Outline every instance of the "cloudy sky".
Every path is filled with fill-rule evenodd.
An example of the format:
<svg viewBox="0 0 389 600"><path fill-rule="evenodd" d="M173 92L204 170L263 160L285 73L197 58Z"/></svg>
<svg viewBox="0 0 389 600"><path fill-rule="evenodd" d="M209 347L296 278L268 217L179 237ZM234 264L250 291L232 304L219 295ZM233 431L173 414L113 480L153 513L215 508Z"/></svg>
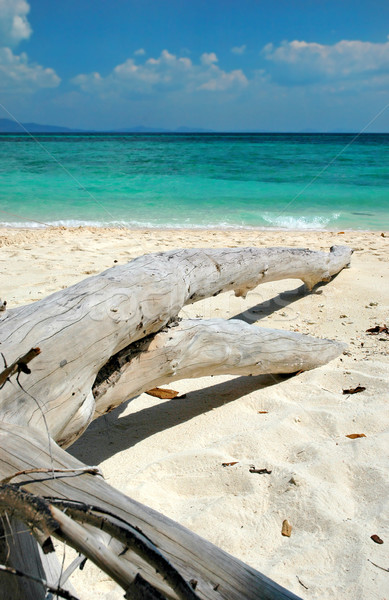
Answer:
<svg viewBox="0 0 389 600"><path fill-rule="evenodd" d="M332 131L360 131L370 124L367 131L389 131L389 78L389 0L0 0L0 118L12 116L23 122L35 122L87 129L116 129L141 125L152 127L174 128L184 126L225 131L296 131L309 130Z"/></svg>

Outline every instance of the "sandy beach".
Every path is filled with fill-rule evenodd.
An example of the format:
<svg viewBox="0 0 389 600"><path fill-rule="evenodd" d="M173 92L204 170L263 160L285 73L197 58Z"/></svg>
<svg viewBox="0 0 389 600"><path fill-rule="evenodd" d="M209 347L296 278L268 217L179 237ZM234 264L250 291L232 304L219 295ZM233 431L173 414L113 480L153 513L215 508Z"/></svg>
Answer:
<svg viewBox="0 0 389 600"><path fill-rule="evenodd" d="M217 230L139 230L55 227L46 229L0 229L0 296L10 308L35 301L92 275L146 253L186 247L289 246L325 250L340 243L354 248L351 267L312 293L307 293L296 279L260 285L243 299L228 293L185 307L180 316L207 318L241 318L259 326L279 328L347 342L348 351L325 366L291 377L211 377L175 382L174 387L183 398L166 401L144 394L92 423L82 437L68 451L87 464L99 464L108 482L124 493L174 519L255 568L304 599L381 600L388 598L389 567L388 478L389 418L387 409L389 384L389 333L370 335L365 330L389 323L389 232L330 231ZM122 591L88 561L83 571L72 575L72 582L82 600L115 600L123 597ZM284 518L293 526L290 538L280 534ZM252 466L272 472L261 474L249 472ZM359 386L366 388L358 393L343 393ZM65 562L69 562L73 553L67 548ZM365 434L355 439L347 437L352 434ZM374 534L385 543L375 543Z"/></svg>

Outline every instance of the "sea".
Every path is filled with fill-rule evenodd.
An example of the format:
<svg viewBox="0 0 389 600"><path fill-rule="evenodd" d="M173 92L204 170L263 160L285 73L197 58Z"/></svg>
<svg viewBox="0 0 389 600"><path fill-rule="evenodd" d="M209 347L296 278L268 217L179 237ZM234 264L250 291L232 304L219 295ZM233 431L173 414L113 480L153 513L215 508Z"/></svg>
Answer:
<svg viewBox="0 0 389 600"><path fill-rule="evenodd" d="M156 134L94 134L0 134L0 225L11 227L44 227L48 225L80 226L84 225L138 228L243 228L309 230L389 230L389 134Z"/></svg>

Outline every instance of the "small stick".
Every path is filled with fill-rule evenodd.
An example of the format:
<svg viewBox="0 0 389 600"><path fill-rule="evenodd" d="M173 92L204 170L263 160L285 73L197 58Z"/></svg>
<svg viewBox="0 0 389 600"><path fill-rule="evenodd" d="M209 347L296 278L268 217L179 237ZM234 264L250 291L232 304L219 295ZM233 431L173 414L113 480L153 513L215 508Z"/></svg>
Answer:
<svg viewBox="0 0 389 600"><path fill-rule="evenodd" d="M272 472L272 471L265 468L257 469L253 466L252 465L249 469L250 474L251 473L264 474L271 474Z"/></svg>
<svg viewBox="0 0 389 600"><path fill-rule="evenodd" d="M308 590L309 589L300 579L296 574L297 579L301 586Z"/></svg>
<svg viewBox="0 0 389 600"><path fill-rule="evenodd" d="M389 569L387 568L382 567L378 565L369 559L368 560L369 562L378 568L386 572L389 572Z"/></svg>
<svg viewBox="0 0 389 600"><path fill-rule="evenodd" d="M87 466L73 469L61 469L57 468L53 469L43 468L35 468L22 470L15 473L1 480L0 481L0 485L8 484L11 480L18 476L23 475L34 473L53 473L51 472L60 473L75 473L79 474L86 473L96 474L104 477L99 467L95 466L91 467Z"/></svg>
<svg viewBox="0 0 389 600"><path fill-rule="evenodd" d="M22 372L29 374L31 372L27 365L30 361L40 354L40 348L31 348L29 351L9 366L5 364L6 368L0 373L0 386L4 385L9 378L16 373L20 374ZM5 362L4 356L2 354L4 360Z"/></svg>

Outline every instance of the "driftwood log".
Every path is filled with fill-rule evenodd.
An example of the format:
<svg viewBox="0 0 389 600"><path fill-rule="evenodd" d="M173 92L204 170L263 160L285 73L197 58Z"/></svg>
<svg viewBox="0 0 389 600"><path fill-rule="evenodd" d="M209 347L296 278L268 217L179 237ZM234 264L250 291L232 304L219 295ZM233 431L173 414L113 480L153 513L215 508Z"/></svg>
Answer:
<svg viewBox="0 0 389 600"><path fill-rule="evenodd" d="M184 305L230 290L241 296L263 282L294 278L302 280L309 290L318 283L328 281L350 262L351 249L338 246L326 253L293 248L180 250L143 256L123 266L115 267L30 305L1 312L0 318L0 348L5 364L0 376L0 507L6 544L0 545L2 561L41 579L52 578L50 584L60 584L50 557L50 535L64 540L97 564L122 586L127 598L158 598L255 599L296 598L292 594L253 569L161 515L121 494L106 483L96 469L82 464L63 450L79 437L92 420L146 390L179 379L215 374L233 374L292 373L324 364L344 351L344 344L291 332L259 328L236 320L180 320L177 316ZM45 598L46 589L44 584L13 576L8 572L0 572L1 598ZM44 552L23 531L20 522L28 523Z"/></svg>

